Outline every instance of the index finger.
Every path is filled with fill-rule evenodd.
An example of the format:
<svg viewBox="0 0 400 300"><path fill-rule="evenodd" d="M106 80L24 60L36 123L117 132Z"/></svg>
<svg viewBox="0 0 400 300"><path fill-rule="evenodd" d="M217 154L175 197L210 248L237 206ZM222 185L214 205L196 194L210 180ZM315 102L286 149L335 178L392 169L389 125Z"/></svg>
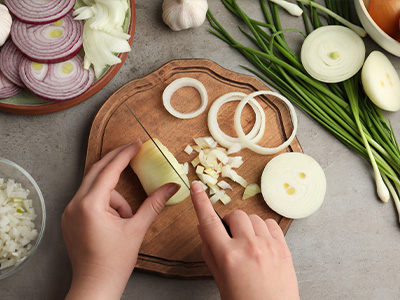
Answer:
<svg viewBox="0 0 400 300"><path fill-rule="evenodd" d="M191 196L194 207L199 223L199 228L202 234L202 238L206 240L207 243L212 249L216 246L225 244L230 238L225 228L220 219L216 213L211 203L202 186L197 182L193 182L191 186Z"/></svg>

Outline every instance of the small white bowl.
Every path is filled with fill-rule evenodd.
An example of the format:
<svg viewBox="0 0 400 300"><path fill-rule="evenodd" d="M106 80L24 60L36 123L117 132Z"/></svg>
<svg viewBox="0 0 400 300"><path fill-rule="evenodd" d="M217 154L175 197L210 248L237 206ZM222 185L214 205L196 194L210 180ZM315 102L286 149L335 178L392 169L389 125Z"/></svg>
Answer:
<svg viewBox="0 0 400 300"><path fill-rule="evenodd" d="M0 279L5 278L13 274L22 268L30 259L36 250L39 245L44 233L45 224L46 216L45 203L41 192L37 184L30 174L18 165L6 159L0 157L0 178L4 178L5 180L12 179L21 184L24 189L28 189L30 191L29 195L29 199L32 199L35 212L37 216L35 220L34 219L35 227L38 232L38 236L31 243L31 248L29 253L22 262L17 265L11 266L0 271Z"/></svg>
<svg viewBox="0 0 400 300"><path fill-rule="evenodd" d="M400 42L397 41L384 32L374 21L369 14L367 8L369 4L369 0L354 0L356 11L362 25L367 32L374 41L380 46L384 49L392 54L400 57Z"/></svg>

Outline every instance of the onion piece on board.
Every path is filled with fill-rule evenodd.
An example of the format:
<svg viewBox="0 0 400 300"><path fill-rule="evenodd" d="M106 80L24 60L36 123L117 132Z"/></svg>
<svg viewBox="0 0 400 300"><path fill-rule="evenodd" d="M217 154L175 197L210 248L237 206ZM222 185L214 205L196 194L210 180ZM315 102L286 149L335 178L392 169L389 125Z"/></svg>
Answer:
<svg viewBox="0 0 400 300"><path fill-rule="evenodd" d="M20 77L19 72L19 65L21 60L24 56L15 45L12 40L13 39L8 39L2 48L0 55L0 69L7 78L16 85L21 87L25 87L25 86Z"/></svg>
<svg viewBox="0 0 400 300"><path fill-rule="evenodd" d="M196 79L188 77L183 77L178 79L177 79L170 83L165 89L162 96L164 106L168 112L172 115L177 118L184 119L188 119L196 117L206 110L208 102L208 95L206 89L202 83ZM183 113L179 112L172 107L171 102L172 95L179 89L185 87L192 87L196 89L199 93L201 98L201 103L200 107L193 111L188 113Z"/></svg>
<svg viewBox="0 0 400 300"><path fill-rule="evenodd" d="M75 4L75 0L54 0L50 1L36 0L4 0L6 5L15 18L23 22L30 24L44 24L56 21L62 18L70 12L71 12Z"/></svg>
<svg viewBox="0 0 400 300"><path fill-rule="evenodd" d="M275 157L267 163L262 174L261 181L261 191L264 199L269 207L276 212L281 215L288 218L303 218L308 216L315 212L323 203L326 191L326 178L323 170L316 160L310 156L302 153L292 152L286 152Z"/></svg>
<svg viewBox="0 0 400 300"><path fill-rule="evenodd" d="M94 81L94 72L92 69L86 70L82 67L83 59L79 54L74 57L66 61L54 64L43 64L32 61L25 57L21 62L20 67L20 76L26 87L41 98L53 101L63 101L75 98L87 90Z"/></svg>
<svg viewBox="0 0 400 300"><path fill-rule="evenodd" d="M224 147L229 148L235 145L240 145L240 150L247 147L236 137L232 137L224 133L220 128L218 122L218 112L222 105L229 102L242 100L246 95L245 93L237 92L232 92L223 95L213 102L209 110L208 117L208 127L210 132L213 137L218 143ZM257 101L253 99L249 99L249 104L253 109L256 115L255 123L251 131L247 135L252 142L257 143L261 139L264 134L265 130L265 112Z"/></svg>
<svg viewBox="0 0 400 300"><path fill-rule="evenodd" d="M83 44L82 34L83 32L83 22L78 20L74 20L71 14L70 14L55 22L42 25L30 25L16 20L13 22L11 30L11 36L18 49L26 56L32 60L43 63L54 63L66 60L75 56L79 51Z"/></svg>
<svg viewBox="0 0 400 300"><path fill-rule="evenodd" d="M237 107L235 113L234 120L234 124L236 132L240 141L247 147L255 152L259 154L266 155L274 154L279 152L285 148L288 147L295 137L297 130L297 116L294 108L290 101L278 93L270 91L258 91L250 94L243 98ZM286 104L289 109L293 125L293 130L289 138L279 146L269 148L260 146L255 143L245 134L241 125L241 115L244 107L250 100L259 95L269 95L274 96L282 101Z"/></svg>
<svg viewBox="0 0 400 300"><path fill-rule="evenodd" d="M0 70L0 99L4 99L9 98L19 93L22 89L22 88L16 85L6 78Z"/></svg>

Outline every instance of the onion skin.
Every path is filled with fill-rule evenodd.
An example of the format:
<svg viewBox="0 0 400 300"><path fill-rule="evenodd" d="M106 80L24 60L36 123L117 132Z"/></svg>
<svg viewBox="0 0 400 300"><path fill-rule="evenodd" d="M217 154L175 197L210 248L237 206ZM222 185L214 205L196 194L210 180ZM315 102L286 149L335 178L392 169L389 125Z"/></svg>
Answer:
<svg viewBox="0 0 400 300"><path fill-rule="evenodd" d="M7 78L16 85L20 87L25 87L25 86L20 77L19 72L19 65L21 60L24 56L15 45L12 40L13 39L8 39L4 46L2 48L0 54L0 69Z"/></svg>
<svg viewBox="0 0 400 300"><path fill-rule="evenodd" d="M66 61L54 64L43 64L32 61L25 57L21 62L19 71L22 80L27 88L40 97L47 100L54 101L65 101L75 98L83 93L91 86L94 81L94 72L92 69L86 70L83 67L83 59L80 55L76 55L75 57Z"/></svg>
<svg viewBox="0 0 400 300"><path fill-rule="evenodd" d="M13 41L16 46L25 56L34 61L42 63L55 63L67 60L75 56L80 50L83 44L83 40L82 36L83 32L83 21L74 20L71 14L69 14L56 22L42 25L30 25L17 20L13 22L11 29L11 36Z"/></svg>
<svg viewBox="0 0 400 300"><path fill-rule="evenodd" d="M399 27L400 13L400 1L396 0L385 0L387 1L379 0L371 0L368 8L368 12L376 24L386 33L390 36L395 39L400 39L400 31Z"/></svg>
<svg viewBox="0 0 400 300"><path fill-rule="evenodd" d="M4 99L9 98L19 93L22 89L23 88L19 87L6 78L0 70L0 99Z"/></svg>
<svg viewBox="0 0 400 300"><path fill-rule="evenodd" d="M53 22L58 20L62 18L72 11L75 4L75 0L54 0L50 1L36 0L4 0L4 2L13 16L18 20L30 24L45 24Z"/></svg>

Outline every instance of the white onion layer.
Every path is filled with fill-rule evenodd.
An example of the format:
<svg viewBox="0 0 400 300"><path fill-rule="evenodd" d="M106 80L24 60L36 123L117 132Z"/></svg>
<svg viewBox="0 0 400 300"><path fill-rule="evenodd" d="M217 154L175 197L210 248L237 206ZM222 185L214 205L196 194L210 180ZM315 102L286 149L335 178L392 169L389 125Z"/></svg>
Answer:
<svg viewBox="0 0 400 300"><path fill-rule="evenodd" d="M208 95L206 89L203 84L199 81L193 78L185 77L177 79L170 83L165 89L162 96L163 100L163 104L167 111L172 115L177 118L184 119L188 119L193 118L198 116L205 111L208 103ZM201 104L199 108L191 112L187 113L183 113L179 112L172 107L171 102L172 95L179 89L185 87L192 87L196 89L199 93L201 98Z"/></svg>
<svg viewBox="0 0 400 300"><path fill-rule="evenodd" d="M239 92L232 92L223 95L213 102L210 108L208 115L208 127L211 134L216 141L221 145L227 148L229 148L235 145L240 145L240 149L245 148L245 145L240 142L239 138L230 136L224 133L220 128L218 122L218 113L220 108L226 103L233 101L239 101L246 97L246 94ZM255 99L250 99L249 102L250 105L253 109L256 115L255 123L251 131L247 135L249 139L256 143L261 139L264 134L265 130L265 113L263 109L259 103Z"/></svg>
<svg viewBox="0 0 400 300"><path fill-rule="evenodd" d="M234 120L234 124L236 132L240 141L248 148L259 154L266 155L274 154L279 152L290 145L294 138L296 134L297 130L297 116L294 108L290 101L280 94L275 92L269 91L258 91L250 94L243 98L237 107L235 113ZM275 97L279 99L285 103L289 109L289 110L293 125L293 130L289 138L284 142L280 145L276 147L263 147L255 143L245 134L241 125L241 116L244 106L253 98L260 95L270 95Z"/></svg>

